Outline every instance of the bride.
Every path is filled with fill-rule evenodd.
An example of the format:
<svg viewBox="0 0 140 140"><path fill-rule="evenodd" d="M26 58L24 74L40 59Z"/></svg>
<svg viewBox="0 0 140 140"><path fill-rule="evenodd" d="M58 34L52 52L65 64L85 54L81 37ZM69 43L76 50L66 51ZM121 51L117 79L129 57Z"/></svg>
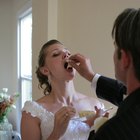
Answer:
<svg viewBox="0 0 140 140"><path fill-rule="evenodd" d="M96 117L100 116L98 113L87 118L83 118L82 120L77 119L79 116L79 112L86 110L94 111L98 112L99 110L104 108L104 105L96 99L85 95L76 91L74 85L73 80L75 76L75 69L68 64L68 60L71 53L64 47L62 43L56 40L51 40L44 44L40 51L38 62L38 67L36 71L37 77L39 81L39 87L43 89L44 92L44 96L36 101L26 101L24 106L22 110L21 129L21 134L22 140L69 140L67 139L76 140L86 140L88 139L91 128ZM96 111L95 107L96 105Z"/></svg>

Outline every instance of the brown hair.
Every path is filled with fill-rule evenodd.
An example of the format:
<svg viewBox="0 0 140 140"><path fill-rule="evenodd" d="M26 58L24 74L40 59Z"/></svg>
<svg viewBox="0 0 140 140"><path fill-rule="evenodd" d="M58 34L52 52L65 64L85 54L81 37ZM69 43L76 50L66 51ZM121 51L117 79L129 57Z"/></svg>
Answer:
<svg viewBox="0 0 140 140"><path fill-rule="evenodd" d="M60 44L64 45L62 43L57 40L49 40L48 42L43 45L40 51L38 59L38 66L36 70L36 74L39 81L38 87L43 89L44 96L45 95L46 95L50 93L52 88L51 85L48 80L48 76L42 74L40 70L40 68L44 66L45 64L45 60L46 56L45 49L54 44Z"/></svg>

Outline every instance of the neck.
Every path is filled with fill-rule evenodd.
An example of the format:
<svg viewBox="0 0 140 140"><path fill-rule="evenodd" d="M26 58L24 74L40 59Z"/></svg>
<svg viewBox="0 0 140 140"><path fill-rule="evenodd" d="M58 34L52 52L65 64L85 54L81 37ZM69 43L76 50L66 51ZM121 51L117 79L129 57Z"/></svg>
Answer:
<svg viewBox="0 0 140 140"><path fill-rule="evenodd" d="M140 80L139 82L136 78L132 77L130 78L132 79L126 81L130 81L126 84L127 88L127 95L129 95L138 88L140 88Z"/></svg>
<svg viewBox="0 0 140 140"><path fill-rule="evenodd" d="M72 101L74 97L76 94L76 93L73 82L71 81L67 82L66 82L62 84L59 83L59 84L52 83L52 90L50 94L52 97L54 101L54 102L58 102L63 104L66 105L70 105L68 104L72 103Z"/></svg>

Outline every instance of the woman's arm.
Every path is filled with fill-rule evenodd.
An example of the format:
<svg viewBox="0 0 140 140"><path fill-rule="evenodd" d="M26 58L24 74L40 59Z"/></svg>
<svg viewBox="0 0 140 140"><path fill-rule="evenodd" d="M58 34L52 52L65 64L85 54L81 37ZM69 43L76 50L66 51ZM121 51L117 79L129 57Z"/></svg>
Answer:
<svg viewBox="0 0 140 140"><path fill-rule="evenodd" d="M48 138L46 139L49 140L59 140L64 134L66 130L68 125L71 118L74 117L76 112L74 108L70 106L64 107L63 107L58 111L55 113L54 127L52 132ZM41 136L40 121L38 118L31 116L31 114L30 113L26 113L25 111L22 112L21 127L21 134L22 140L41 140L42 138Z"/></svg>
<svg viewBox="0 0 140 140"><path fill-rule="evenodd" d="M104 117L108 119L109 117L109 112L105 110L103 109L105 108L98 108L96 105L95 107L95 114L93 116L87 117L87 120L85 121L84 122L88 124L90 127L94 126L94 122L97 118L102 117Z"/></svg>
<svg viewBox="0 0 140 140"><path fill-rule="evenodd" d="M22 140L42 140L41 132L40 127L40 120L38 118L34 117L31 116L30 113L23 112L22 114L21 125L21 136ZM58 136L56 132L60 132L58 131L53 131L51 134L46 140L59 140L59 134Z"/></svg>
<svg viewBox="0 0 140 140"><path fill-rule="evenodd" d="M40 126L40 122L38 118L34 117L32 117L30 113L26 113L25 111L22 112L21 125L21 136L22 140L41 140L41 135Z"/></svg>

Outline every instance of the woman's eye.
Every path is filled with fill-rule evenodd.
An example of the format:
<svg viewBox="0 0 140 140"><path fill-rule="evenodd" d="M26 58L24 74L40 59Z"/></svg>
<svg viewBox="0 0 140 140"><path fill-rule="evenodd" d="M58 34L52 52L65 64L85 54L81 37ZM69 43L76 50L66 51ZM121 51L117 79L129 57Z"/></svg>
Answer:
<svg viewBox="0 0 140 140"><path fill-rule="evenodd" d="M54 57L58 56L60 53L54 53L53 56Z"/></svg>

